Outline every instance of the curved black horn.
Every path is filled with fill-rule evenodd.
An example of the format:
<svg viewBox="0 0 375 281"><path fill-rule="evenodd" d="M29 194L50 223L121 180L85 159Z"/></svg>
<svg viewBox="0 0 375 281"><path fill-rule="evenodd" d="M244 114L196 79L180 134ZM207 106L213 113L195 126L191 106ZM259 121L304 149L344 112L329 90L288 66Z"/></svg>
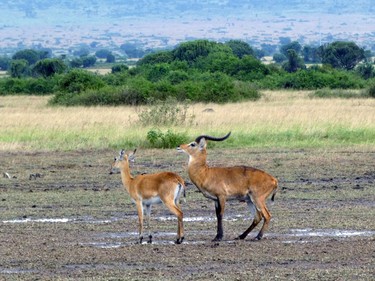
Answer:
<svg viewBox="0 0 375 281"><path fill-rule="evenodd" d="M230 136L231 132L228 133L228 134L223 137L221 137L219 138L206 135L202 135L197 137L195 141L195 142L199 143L202 138L205 138L207 140L218 141L222 141L226 139Z"/></svg>

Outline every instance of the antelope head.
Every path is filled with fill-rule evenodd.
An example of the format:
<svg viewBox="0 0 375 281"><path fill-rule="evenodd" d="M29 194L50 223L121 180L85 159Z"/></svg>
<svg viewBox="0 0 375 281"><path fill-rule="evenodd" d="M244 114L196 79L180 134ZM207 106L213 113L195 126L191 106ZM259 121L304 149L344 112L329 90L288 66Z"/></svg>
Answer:
<svg viewBox="0 0 375 281"><path fill-rule="evenodd" d="M189 159L198 157L203 154L206 154L206 150L207 142L208 140L215 141L223 141L229 137L231 133L230 131L228 134L222 137L214 137L206 135L201 135L196 138L193 142L186 144L182 144L176 149L180 152L183 152L189 155Z"/></svg>
<svg viewBox="0 0 375 281"><path fill-rule="evenodd" d="M128 168L129 166L129 162L134 162L135 160L135 154L137 149L135 149L132 153L126 154L124 149L122 149L119 153L119 155L115 157L114 156L114 160L111 166L110 174L113 174L115 170L120 169L124 166L122 165L127 165Z"/></svg>

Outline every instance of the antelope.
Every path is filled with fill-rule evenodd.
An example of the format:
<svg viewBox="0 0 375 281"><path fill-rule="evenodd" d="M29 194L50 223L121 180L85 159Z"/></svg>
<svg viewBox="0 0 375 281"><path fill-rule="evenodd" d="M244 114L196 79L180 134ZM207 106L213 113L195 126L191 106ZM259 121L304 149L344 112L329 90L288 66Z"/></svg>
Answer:
<svg viewBox="0 0 375 281"><path fill-rule="evenodd" d="M144 174L133 177L130 172L129 162L134 162L136 149L135 149L133 153L126 154L124 150L120 150L119 157L115 157L114 161L112 164L110 174L114 173L114 169L120 169L122 182L125 189L129 194L133 202L135 202L137 209L139 224L139 243L142 244L143 236L143 212L146 211L146 224L148 231L149 229L148 243L152 243L152 237L149 226L150 222L151 209L151 205L163 203L178 219L178 227L176 244L181 244L184 240L183 217L183 213L179 205L179 198L185 187L185 181L178 175L171 172L163 172L152 174Z"/></svg>
<svg viewBox="0 0 375 281"><path fill-rule="evenodd" d="M188 174L191 180L205 197L215 201L215 208L217 220L217 233L213 241L221 241L223 237L223 228L222 221L224 214L226 200L234 200L245 201L254 214L254 218L250 226L240 235L235 239L245 239L250 232L257 226L262 219L264 219L263 225L260 231L254 240L258 240L262 239L264 232L268 227L271 217L271 215L266 205L266 200L272 193L272 202L278 186L278 180L264 171L251 167L245 166L221 167L209 167L207 163L207 152L206 148L208 140L215 141L223 141L229 137L231 133L231 132L220 138L204 135L198 136L193 142L186 144L181 144L176 150L185 153L189 156L188 165Z"/></svg>

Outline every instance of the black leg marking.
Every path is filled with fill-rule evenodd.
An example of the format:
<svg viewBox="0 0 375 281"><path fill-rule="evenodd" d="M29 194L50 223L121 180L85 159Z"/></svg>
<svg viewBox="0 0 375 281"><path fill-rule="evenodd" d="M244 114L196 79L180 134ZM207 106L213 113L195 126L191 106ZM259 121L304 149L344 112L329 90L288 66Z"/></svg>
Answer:
<svg viewBox="0 0 375 281"><path fill-rule="evenodd" d="M213 241L221 241L223 237L223 228L222 223L221 206L219 200L215 201L215 210L217 218L217 234Z"/></svg>

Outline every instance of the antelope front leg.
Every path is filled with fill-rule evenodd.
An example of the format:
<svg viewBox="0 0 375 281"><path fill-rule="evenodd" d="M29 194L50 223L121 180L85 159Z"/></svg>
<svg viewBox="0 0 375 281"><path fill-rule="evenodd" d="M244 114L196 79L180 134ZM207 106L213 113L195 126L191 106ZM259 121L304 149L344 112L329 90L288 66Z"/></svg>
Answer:
<svg viewBox="0 0 375 281"><path fill-rule="evenodd" d="M152 236L150 226L151 207L151 205L147 205L145 206L146 210L146 226L148 231L148 235L149 239L147 243L151 244L152 242Z"/></svg>
<svg viewBox="0 0 375 281"><path fill-rule="evenodd" d="M139 226L139 243L142 244L143 236L143 209L142 202L138 201L137 200L136 205L138 214Z"/></svg>
<svg viewBox="0 0 375 281"><path fill-rule="evenodd" d="M215 209L217 220L217 234L213 241L221 241L223 237L223 228L222 221L224 213L225 205L225 198L217 198L217 201L215 201Z"/></svg>

